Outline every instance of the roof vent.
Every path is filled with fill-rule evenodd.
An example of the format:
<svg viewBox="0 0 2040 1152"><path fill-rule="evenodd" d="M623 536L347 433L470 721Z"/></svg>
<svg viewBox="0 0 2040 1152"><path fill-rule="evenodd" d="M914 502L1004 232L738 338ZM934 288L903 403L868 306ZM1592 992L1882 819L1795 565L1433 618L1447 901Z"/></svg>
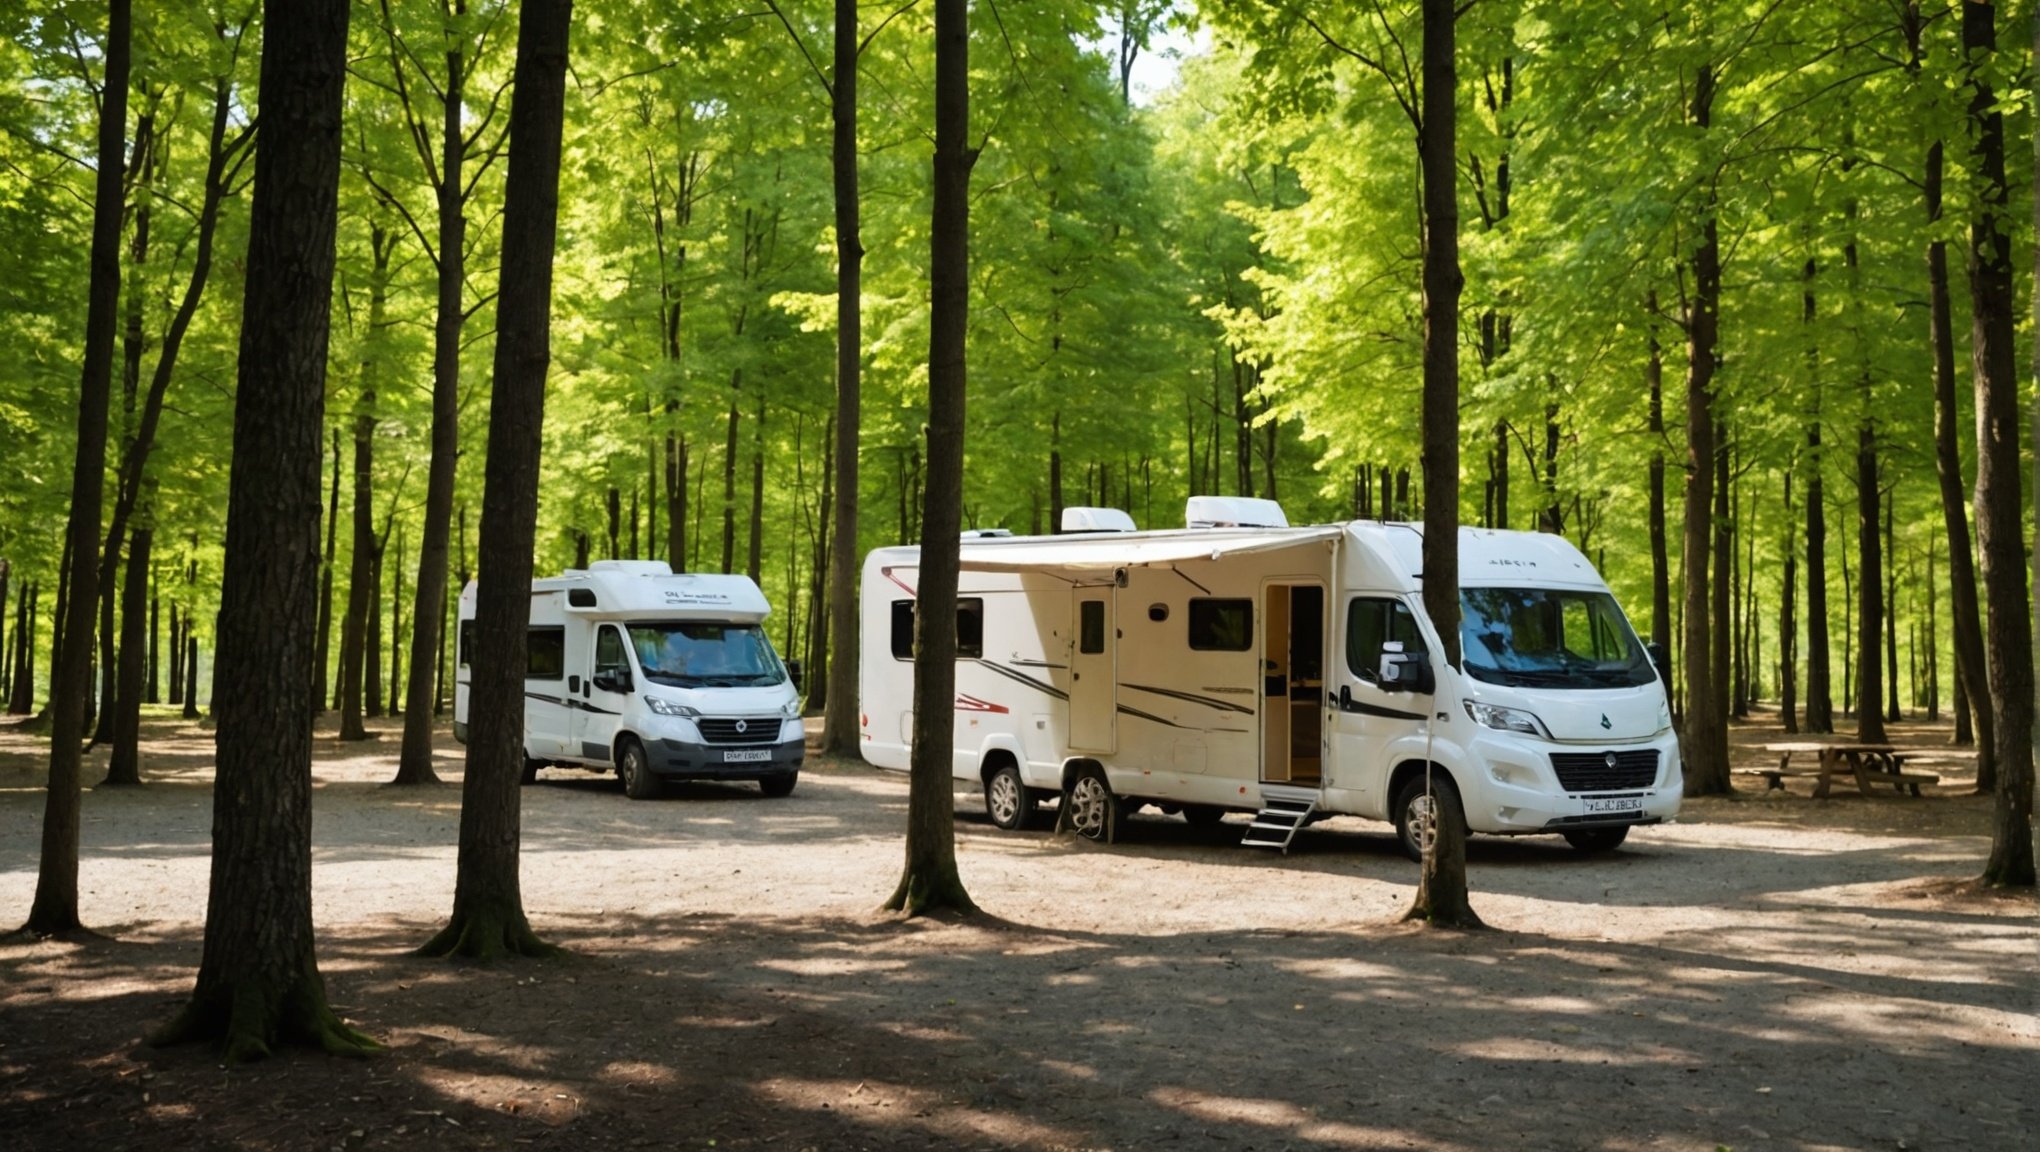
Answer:
<svg viewBox="0 0 2040 1152"><path fill-rule="evenodd" d="M1065 507L1061 513L1060 532L1065 533L1134 532L1138 528L1129 513L1118 509L1106 507Z"/></svg>
<svg viewBox="0 0 2040 1152"><path fill-rule="evenodd" d="M961 538L966 540L975 539L1011 537L1012 533L1008 528L980 528L978 529L966 529L961 532Z"/></svg>
<svg viewBox="0 0 2040 1152"><path fill-rule="evenodd" d="M606 572L630 576L669 576L673 574L668 562L652 560L615 560L598 560L589 566L588 572Z"/></svg>
<svg viewBox="0 0 2040 1152"><path fill-rule="evenodd" d="M1249 497L1191 496L1186 503L1186 526L1192 528L1285 528L1291 526L1282 508L1276 501Z"/></svg>

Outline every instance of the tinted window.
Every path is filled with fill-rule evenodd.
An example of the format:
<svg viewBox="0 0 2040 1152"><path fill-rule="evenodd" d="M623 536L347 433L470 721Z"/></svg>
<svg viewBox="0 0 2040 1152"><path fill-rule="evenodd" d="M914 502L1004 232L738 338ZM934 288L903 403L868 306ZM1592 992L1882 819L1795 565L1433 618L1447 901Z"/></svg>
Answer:
<svg viewBox="0 0 2040 1152"><path fill-rule="evenodd" d="M560 627L530 628L527 639L527 679L550 680L562 680L565 674L564 641L564 629Z"/></svg>
<svg viewBox="0 0 2040 1152"><path fill-rule="evenodd" d="M599 677L606 677L621 680L628 676L630 667L621 635L614 625L606 625L599 631L596 650L595 674Z"/></svg>
<svg viewBox="0 0 2040 1152"><path fill-rule="evenodd" d="M982 598L959 598L957 605L957 658L977 658L982 656L984 608ZM904 660L912 659L915 618L915 602L911 600L892 601L891 624L891 648L894 658Z"/></svg>
<svg viewBox="0 0 2040 1152"><path fill-rule="evenodd" d="M1098 600L1080 601L1079 642L1079 652L1086 654L1099 654L1105 650L1105 602Z"/></svg>
<svg viewBox="0 0 2040 1152"><path fill-rule="evenodd" d="M1354 676L1369 682L1377 682L1379 659L1384 642L1402 642L1405 652L1423 652L1424 645L1410 610L1403 601L1387 598L1354 598L1349 606L1346 651L1347 665Z"/></svg>
<svg viewBox="0 0 2040 1152"><path fill-rule="evenodd" d="M1189 646L1194 650L1247 651L1253 648L1252 601L1247 599L1193 599L1189 602L1188 621Z"/></svg>
<svg viewBox="0 0 2040 1152"><path fill-rule="evenodd" d="M1573 688L1625 687L1650 683L1656 674L1613 597L1604 592L1562 589L1516 588L1469 588L1461 592L1461 635L1466 669L1477 679L1497 683Z"/></svg>
<svg viewBox="0 0 2040 1152"><path fill-rule="evenodd" d="M763 631L758 625L704 621L631 623L628 627L639 666L651 681L687 687L711 686L730 687L774 685L786 680L786 672Z"/></svg>

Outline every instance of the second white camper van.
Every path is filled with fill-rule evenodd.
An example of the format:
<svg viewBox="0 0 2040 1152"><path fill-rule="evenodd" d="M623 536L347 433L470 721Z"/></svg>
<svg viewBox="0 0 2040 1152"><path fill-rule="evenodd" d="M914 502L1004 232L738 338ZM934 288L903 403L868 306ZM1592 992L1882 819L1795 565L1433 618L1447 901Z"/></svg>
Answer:
<svg viewBox="0 0 2040 1152"><path fill-rule="evenodd" d="M1683 789L1679 752L1657 667L1591 563L1562 536L1462 528L1460 546L1462 669L1435 658L1439 640L1421 605L1421 525L1366 521L1293 529L1271 501L1193 497L1185 529L1141 532L1114 510L1066 509L1064 536L967 539L961 543L954 776L982 785L993 823L1008 829L1027 825L1041 803L1058 796L1079 834L1109 840L1127 809L1149 803L1212 823L1231 810L1256 814L1242 842L1286 849L1298 829L1320 814L1351 814L1393 822L1406 852L1419 857L1438 802L1459 805L1472 832L1510 835L1556 833L1586 852L1616 848L1632 828L1675 818ZM912 724L912 641L920 549L895 546L870 553L862 575L861 749L878 767L907 768Z"/></svg>
<svg viewBox="0 0 2040 1152"><path fill-rule="evenodd" d="M525 691L525 783L547 766L617 773L633 800L654 796L664 780L755 780L767 797L791 794L805 755L796 666L781 662L762 626L771 608L759 587L745 576L674 574L663 561L602 561L532 583ZM455 736L466 741L476 584L469 582L459 601Z"/></svg>

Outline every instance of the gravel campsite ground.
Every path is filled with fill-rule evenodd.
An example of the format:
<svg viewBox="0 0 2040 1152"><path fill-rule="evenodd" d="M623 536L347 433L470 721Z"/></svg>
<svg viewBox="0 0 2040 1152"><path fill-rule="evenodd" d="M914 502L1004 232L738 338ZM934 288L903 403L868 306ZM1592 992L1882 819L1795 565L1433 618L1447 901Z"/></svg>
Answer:
<svg viewBox="0 0 2040 1152"><path fill-rule="evenodd" d="M179 1006L198 963L209 868L211 733L161 716L148 722L144 789L86 792L81 911L104 938L71 943L0 937L0 1147L32 1149L684 1148L1367 1149L2030 1149L2040 1130L2040 923L2033 901L1964 892L1986 853L1989 807L1957 772L1923 798L1763 792L1689 803L1679 824L1640 831L1615 855L1585 858L1555 839L1473 841L1469 875L1488 933L1438 933L1399 925L1416 877L1385 826L1341 817L1310 828L1288 858L1236 847L1245 817L1203 830L1149 811L1114 847L990 827L975 796L959 794L958 851L966 885L993 920L897 922L873 912L898 874L906 782L855 763L811 761L791 799L763 800L753 786L692 786L633 803L613 780L554 771L524 793L523 892L535 927L571 955L483 968L409 958L450 908L459 804L459 748L442 747L445 788L392 791L395 729L366 744L339 745L322 725L315 768L314 891L321 963L333 1003L387 1051L359 1061L302 1052L231 1070L203 1046L152 1050L140 1038ZM0 727L0 918L25 917L35 881L46 751L41 737ZM1776 729L1738 728L1738 763L1757 764ZM1945 732L1902 727L1901 742L1945 741Z"/></svg>

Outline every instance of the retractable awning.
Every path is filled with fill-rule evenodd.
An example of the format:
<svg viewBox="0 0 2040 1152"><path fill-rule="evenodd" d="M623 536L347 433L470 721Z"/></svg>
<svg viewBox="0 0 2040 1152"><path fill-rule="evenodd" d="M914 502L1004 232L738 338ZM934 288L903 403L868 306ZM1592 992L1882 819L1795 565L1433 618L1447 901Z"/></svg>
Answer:
<svg viewBox="0 0 2040 1152"><path fill-rule="evenodd" d="M1330 544L1342 530L1336 526L1287 529L1220 529L1084 536L999 538L966 540L961 545L961 568L966 571L1107 571L1124 567L1171 567L1179 563L1216 560L1232 556Z"/></svg>

